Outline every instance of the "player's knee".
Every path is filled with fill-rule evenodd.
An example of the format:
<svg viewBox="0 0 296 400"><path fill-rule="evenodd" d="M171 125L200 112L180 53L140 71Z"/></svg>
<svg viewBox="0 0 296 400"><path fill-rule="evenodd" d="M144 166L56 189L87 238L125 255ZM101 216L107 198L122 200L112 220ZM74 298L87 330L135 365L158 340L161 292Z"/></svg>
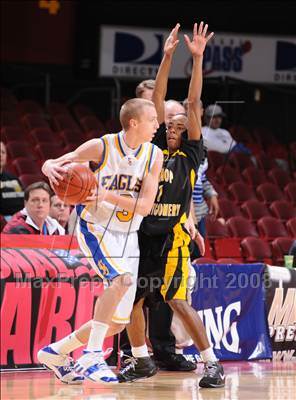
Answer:
<svg viewBox="0 0 296 400"><path fill-rule="evenodd" d="M169 301L168 302L169 306L176 312L180 314L186 314L187 311L189 306L186 300L177 299L173 299Z"/></svg>

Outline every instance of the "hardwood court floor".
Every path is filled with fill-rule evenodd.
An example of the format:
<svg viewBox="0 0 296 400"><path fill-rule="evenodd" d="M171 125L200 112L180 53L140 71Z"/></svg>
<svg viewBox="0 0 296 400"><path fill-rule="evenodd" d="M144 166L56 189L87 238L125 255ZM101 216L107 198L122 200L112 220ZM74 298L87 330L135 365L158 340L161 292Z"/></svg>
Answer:
<svg viewBox="0 0 296 400"><path fill-rule="evenodd" d="M48 400L52 399L91 400L143 400L225 400L294 400L296 391L296 362L227 362L223 363L227 378L225 388L219 389L199 389L197 385L202 369L202 364L198 365L197 371L187 373L173 372L160 372L152 378L128 384L107 385L95 384L89 381L80 386L63 385L56 380L52 373L44 371L14 372L10 373L6 372L1 374L1 399L6 400L41 399Z"/></svg>

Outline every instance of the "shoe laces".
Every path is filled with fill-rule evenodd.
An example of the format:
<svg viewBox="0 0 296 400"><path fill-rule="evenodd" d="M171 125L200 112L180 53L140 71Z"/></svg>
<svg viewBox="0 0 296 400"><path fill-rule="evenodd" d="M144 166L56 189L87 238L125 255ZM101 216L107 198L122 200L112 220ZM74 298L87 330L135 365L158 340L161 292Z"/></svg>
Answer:
<svg viewBox="0 0 296 400"><path fill-rule="evenodd" d="M135 358L131 356L131 357L126 358L123 362L125 364L129 364L119 372L121 372L121 374L123 374L131 370L131 369L135 370L135 366L137 365L137 361L136 358Z"/></svg>
<svg viewBox="0 0 296 400"><path fill-rule="evenodd" d="M212 378L215 377L217 370L217 363L215 362L209 362L209 361L205 363L204 370L204 375Z"/></svg>
<svg viewBox="0 0 296 400"><path fill-rule="evenodd" d="M65 363L62 367L64 370L69 372L73 371L74 367L74 362L73 358L66 355L65 356Z"/></svg>

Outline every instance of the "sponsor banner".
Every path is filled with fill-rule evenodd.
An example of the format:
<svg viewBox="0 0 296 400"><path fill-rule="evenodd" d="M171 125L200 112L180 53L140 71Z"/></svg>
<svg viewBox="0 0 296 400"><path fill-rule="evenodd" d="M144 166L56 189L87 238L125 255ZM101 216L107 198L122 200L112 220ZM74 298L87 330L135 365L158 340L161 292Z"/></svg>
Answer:
<svg viewBox="0 0 296 400"><path fill-rule="evenodd" d="M198 313L205 326L208 338L218 359L225 360L244 360L267 359L273 358L268 331L267 318L264 299L265 294L264 285L264 272L265 266L261 264L239 264L235 265L194 265L196 272L196 282L192 297L192 305ZM190 359L200 360L199 354L193 345L184 349L184 353Z"/></svg>
<svg viewBox="0 0 296 400"><path fill-rule="evenodd" d="M296 270L287 268L271 266L267 268L269 275L269 284L267 292L266 300L268 311L268 318L269 330L272 343L273 355L273 359L286 361L291 360L296 361Z"/></svg>
<svg viewBox="0 0 296 400"><path fill-rule="evenodd" d="M296 37L273 37L255 36L244 34L215 33L214 38L209 42L204 54L204 76L209 77L230 77L247 81L257 82L289 84L296 83ZM132 78L139 79L155 78L162 56L162 51L164 43L169 34L168 30L138 28L130 27L102 26L100 36L99 63L99 76L104 77ZM191 75L192 61L182 36L186 33L192 35L190 31L181 31L180 36L180 41L175 54L169 78L187 78Z"/></svg>
<svg viewBox="0 0 296 400"><path fill-rule="evenodd" d="M99 277L95 274L88 261L79 250L19 248L6 248L1 250L1 368L6 369L18 367L29 367L38 366L36 355L40 348L67 335L92 318L94 305L97 298L103 291L103 284ZM113 348L113 337L105 340L104 348ZM76 359L81 353L82 348L72 354ZM19 236L19 241L27 239L29 235Z"/></svg>

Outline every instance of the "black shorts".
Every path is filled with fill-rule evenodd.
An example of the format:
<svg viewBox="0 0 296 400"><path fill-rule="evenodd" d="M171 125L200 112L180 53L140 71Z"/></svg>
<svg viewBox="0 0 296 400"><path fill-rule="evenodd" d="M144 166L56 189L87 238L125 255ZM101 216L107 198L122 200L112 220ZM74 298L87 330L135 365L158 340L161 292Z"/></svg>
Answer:
<svg viewBox="0 0 296 400"><path fill-rule="evenodd" d="M190 257L189 250L190 237L188 233L181 224L177 224L174 228L174 232L164 235L150 236L140 231L138 235L139 239L140 257L138 279L137 289L135 303L142 298L147 298L148 303L154 303L157 301L168 301L174 299L179 299L186 300L187 296L187 282L188 278Z"/></svg>

